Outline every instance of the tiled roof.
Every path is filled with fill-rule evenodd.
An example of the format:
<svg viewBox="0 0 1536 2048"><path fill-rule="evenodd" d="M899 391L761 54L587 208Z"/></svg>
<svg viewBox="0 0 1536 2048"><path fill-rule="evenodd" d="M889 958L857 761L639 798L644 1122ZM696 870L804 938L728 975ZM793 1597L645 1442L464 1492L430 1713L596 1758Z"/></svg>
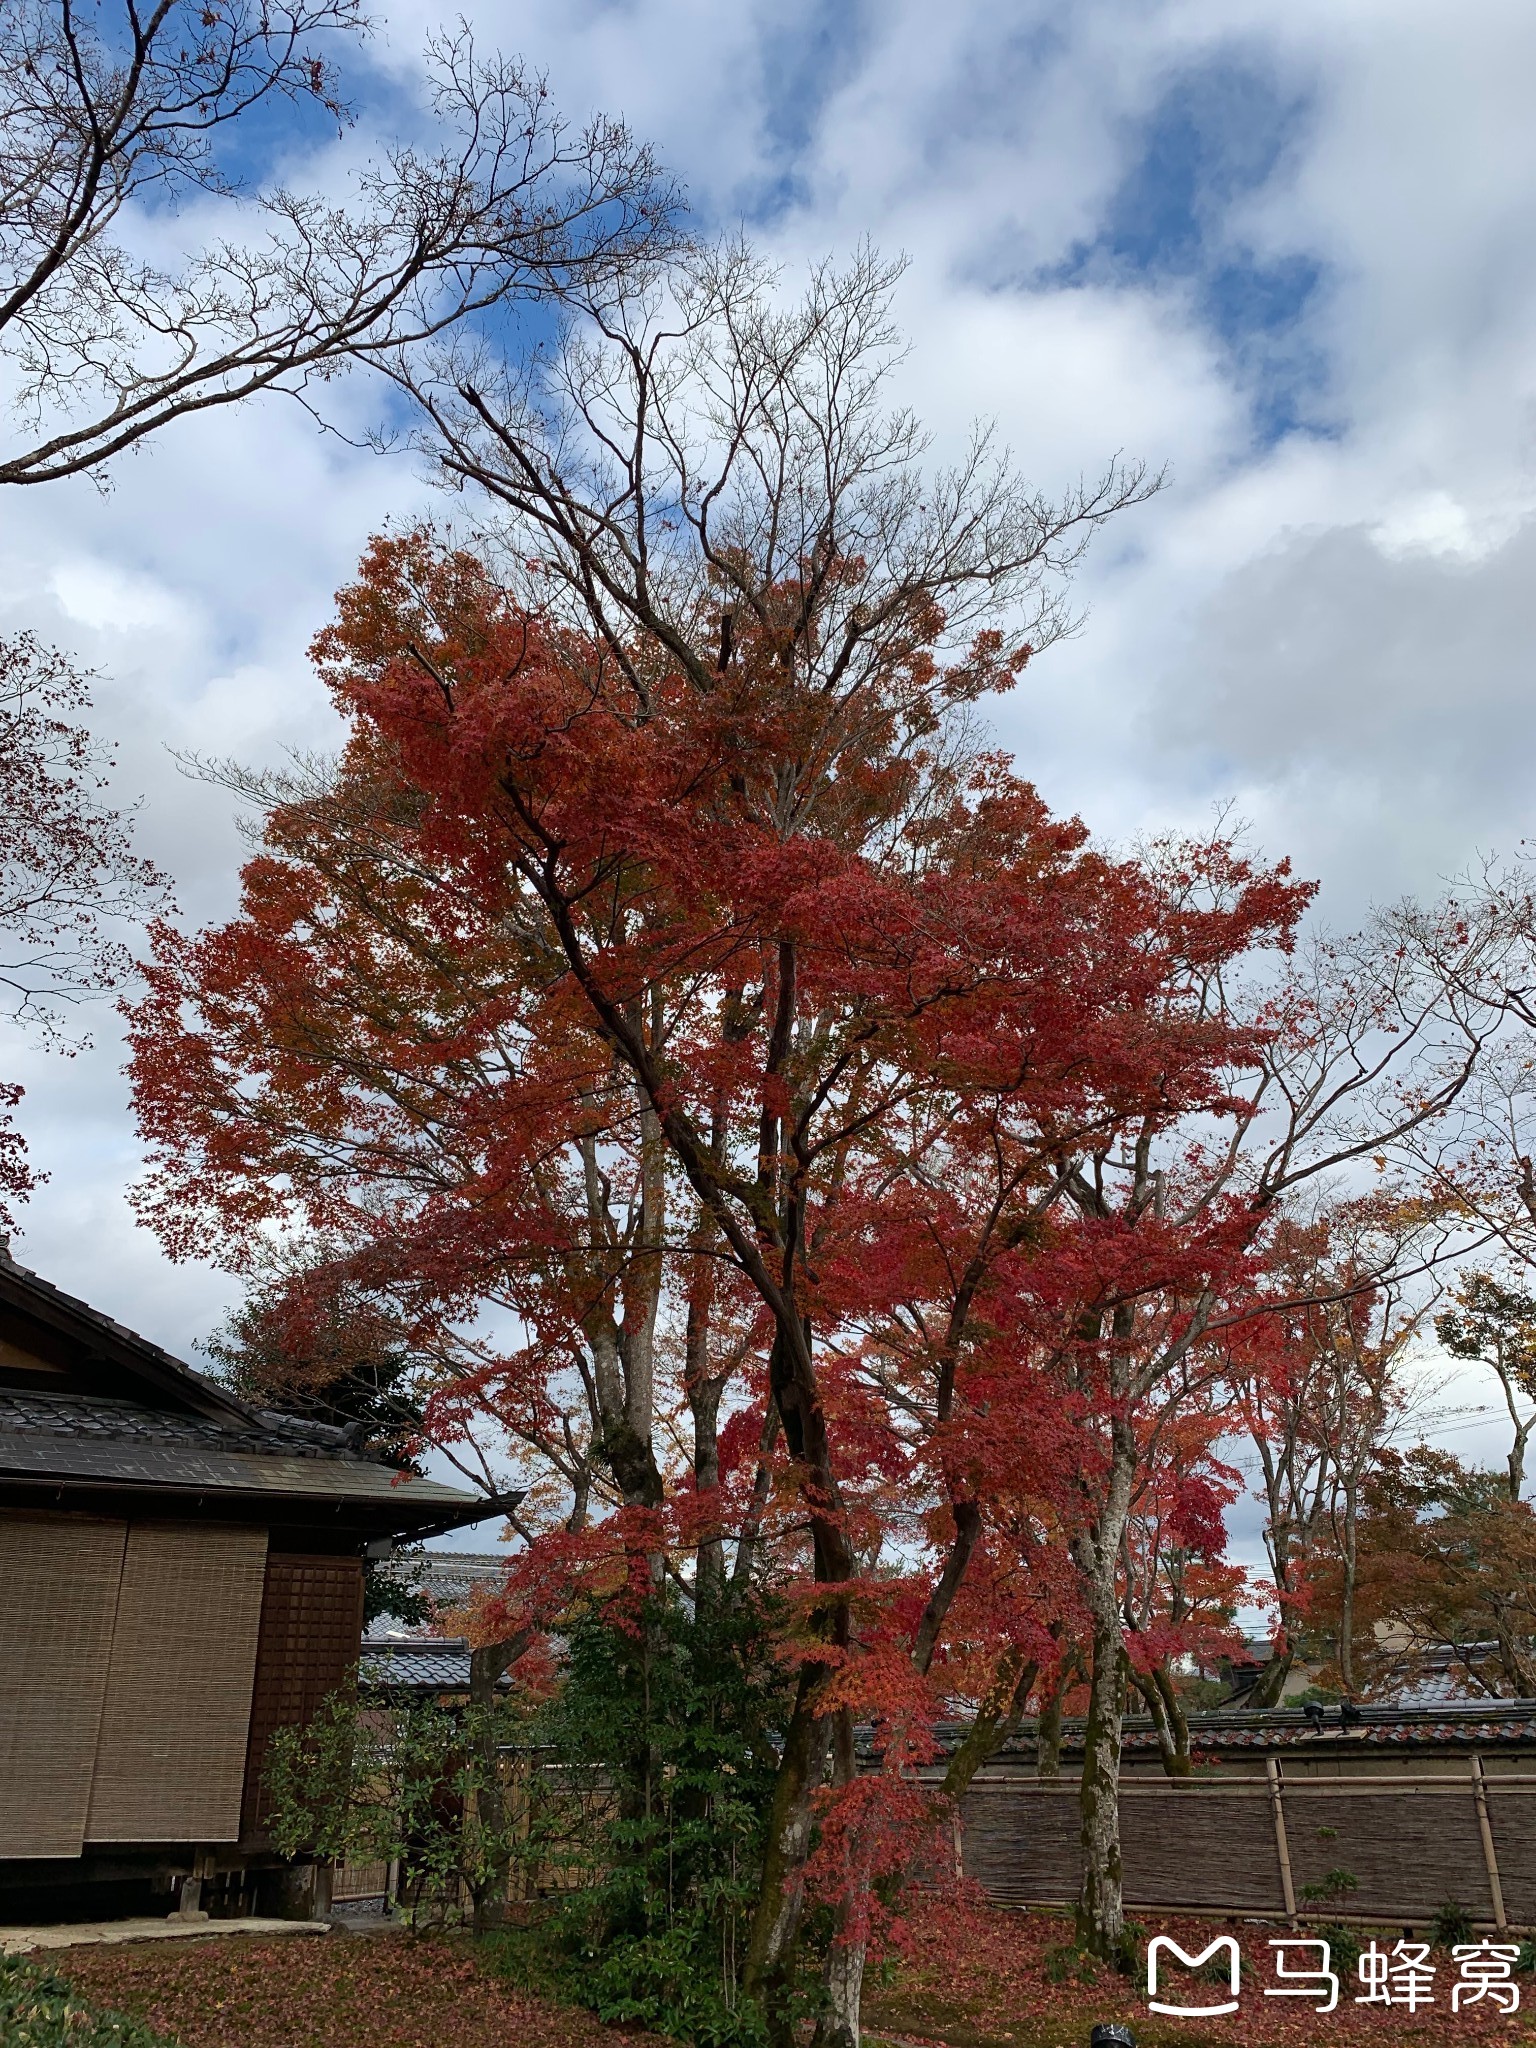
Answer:
<svg viewBox="0 0 1536 2048"><path fill-rule="evenodd" d="M156 1488L162 1499L207 1493L309 1504L319 1500L360 1516L355 1526L392 1530L453 1528L504 1512L511 1499L492 1502L399 1469L355 1445L346 1431L316 1421L253 1408L164 1350L16 1264L0 1243L0 1306L25 1329L41 1325L55 1356L58 1343L121 1393L0 1385L0 1484L44 1497L67 1486L117 1493Z"/></svg>
<svg viewBox="0 0 1536 2048"><path fill-rule="evenodd" d="M253 1411L254 1429L165 1409L150 1408L141 1402L114 1396L37 1392L0 1388L0 1433L68 1438L80 1441L167 1445L194 1445L235 1454L361 1460L340 1429L267 1411Z"/></svg>
<svg viewBox="0 0 1536 2048"><path fill-rule="evenodd" d="M45 1325L85 1351L112 1361L132 1382L169 1394L198 1412L239 1425L253 1413L233 1395L150 1340L17 1263L0 1240L0 1304Z"/></svg>
<svg viewBox="0 0 1536 2048"><path fill-rule="evenodd" d="M1326 1751L1346 1746L1354 1750L1452 1744L1536 1744L1536 1701L1511 1701L1475 1704L1463 1702L1457 1707L1393 1708L1381 1710L1380 1717L1348 1730L1328 1724L1320 1731L1308 1725L1292 1725L1292 1717L1273 1716L1270 1725L1227 1727L1215 1717L1191 1719L1191 1746L1195 1753L1244 1749ZM1156 1735L1144 1725L1126 1732L1126 1749L1156 1751Z"/></svg>
<svg viewBox="0 0 1536 2048"><path fill-rule="evenodd" d="M30 1484L63 1480L84 1484L317 1498L386 1507L401 1527L429 1519L451 1527L480 1506L466 1493L396 1469L347 1445L342 1431L265 1411L241 1411L228 1423L114 1396L0 1390L0 1478Z"/></svg>
<svg viewBox="0 0 1536 2048"><path fill-rule="evenodd" d="M358 1677L365 1687L380 1690L467 1694L470 1681L470 1651L464 1639L441 1638L385 1639L372 1635L364 1642ZM503 1688L511 1683L505 1674L499 1682Z"/></svg>
<svg viewBox="0 0 1536 2048"><path fill-rule="evenodd" d="M1283 1751L1357 1754L1416 1747L1536 1745L1536 1700L1463 1700L1456 1703L1419 1707L1395 1704L1361 1706L1359 1724L1343 1728L1336 1708L1327 1710L1321 1731L1299 1709L1249 1710L1189 1716L1191 1748L1196 1758L1218 1753ZM1130 1754L1157 1755L1157 1736L1147 1717L1131 1717L1125 1723L1124 1748ZM1032 1765L1035 1753L1034 1733L1021 1731L993 1758L993 1769ZM1084 1723L1074 1720L1063 1724L1063 1754L1081 1753ZM964 1722L944 1723L937 1731L942 1748L953 1748L964 1734Z"/></svg>

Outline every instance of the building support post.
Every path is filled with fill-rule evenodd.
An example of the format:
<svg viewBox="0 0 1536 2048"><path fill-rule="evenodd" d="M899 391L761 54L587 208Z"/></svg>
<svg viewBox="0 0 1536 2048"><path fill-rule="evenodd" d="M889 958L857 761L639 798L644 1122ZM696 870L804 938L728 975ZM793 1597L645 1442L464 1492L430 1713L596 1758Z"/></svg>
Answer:
<svg viewBox="0 0 1536 2048"><path fill-rule="evenodd" d="M217 1859L214 1850L197 1849L194 1853L192 1873L181 1880L178 1891L177 1917L182 1919L205 1920L209 1917L202 1904L203 1882L212 1878L215 1873Z"/></svg>

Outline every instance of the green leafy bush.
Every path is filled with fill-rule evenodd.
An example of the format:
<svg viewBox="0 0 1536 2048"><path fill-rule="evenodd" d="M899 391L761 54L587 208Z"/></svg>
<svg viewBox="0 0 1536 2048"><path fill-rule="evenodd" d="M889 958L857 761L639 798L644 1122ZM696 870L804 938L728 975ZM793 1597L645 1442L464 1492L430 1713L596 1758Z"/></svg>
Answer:
<svg viewBox="0 0 1536 2048"><path fill-rule="evenodd" d="M738 1990L757 1887L781 1734L788 1715L788 1678L766 1651L768 1634L762 1609L744 1600L701 1615L676 1602L656 1601L630 1629L591 1616L570 1630L563 1683L528 1732L548 1760L531 1818L530 1854L548 1860L550 1842L562 1844L573 1883L538 1904L535 1930L499 1942L497 1965L532 1985L536 1973L610 2022L644 2026L711 2048L755 2048L764 2036L761 2014ZM572 1803L582 1787L605 1785L608 1797ZM813 1962L819 1929L813 1914L803 1961Z"/></svg>
<svg viewBox="0 0 1536 2048"><path fill-rule="evenodd" d="M0 2041L8 2048L176 2048L174 2044L128 2015L98 2010L80 1998L68 1983L41 1966L0 1953Z"/></svg>
<svg viewBox="0 0 1536 2048"><path fill-rule="evenodd" d="M329 1698L307 1728L277 1730L269 1748L265 1779L273 1800L272 1839L282 1855L311 1855L327 1862L396 1862L413 1926L435 1925L463 1915L466 1905L478 1915L490 1898L505 1896L509 1869L523 1844L524 1822L502 1786L502 1753L523 1735L527 1715L505 1699L485 1706L443 1707L434 1702L410 1703L381 1712L344 1693Z"/></svg>
<svg viewBox="0 0 1536 2048"><path fill-rule="evenodd" d="M1474 1938L1472 1915L1466 1907L1455 1901L1445 1901L1437 1908L1431 1926L1431 1940L1436 1947L1448 1949L1457 1944L1471 1942Z"/></svg>
<svg viewBox="0 0 1536 2048"><path fill-rule="evenodd" d="M1363 1944L1354 1929L1337 1923L1318 1926L1315 1931L1317 1937L1329 1942L1331 1966L1341 1979L1341 1984L1353 1983Z"/></svg>
<svg viewBox="0 0 1536 2048"><path fill-rule="evenodd" d="M1350 1871L1340 1866L1329 1871L1320 1881L1302 1887L1301 1896L1308 1901L1339 1904L1347 1895L1359 1889L1359 1879Z"/></svg>

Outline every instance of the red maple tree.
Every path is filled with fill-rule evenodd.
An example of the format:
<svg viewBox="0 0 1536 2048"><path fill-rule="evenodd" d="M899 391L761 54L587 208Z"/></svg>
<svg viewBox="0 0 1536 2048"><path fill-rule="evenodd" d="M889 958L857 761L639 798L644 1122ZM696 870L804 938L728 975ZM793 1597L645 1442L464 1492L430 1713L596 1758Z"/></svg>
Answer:
<svg viewBox="0 0 1536 2048"><path fill-rule="evenodd" d="M235 921L189 940L164 927L133 1024L135 1094L157 1166L143 1200L173 1250L240 1247L282 1218L344 1243L355 1275L391 1289L454 1360L428 1413L445 1433L488 1414L547 1457L587 1509L592 1487L632 1515L667 1506L718 1586L726 1537L801 1581L798 1698L785 1746L747 1984L770 1989L795 1941L816 1787L828 1776L854 1800L853 1724L870 1714L914 1732L894 1765L917 1756L958 1627L967 1669L1019 1653L1018 1608L994 1589L1018 1566L1020 1478L1035 1470L1081 1557L1095 1540L1094 1489L1126 1410L1124 1361L1156 1356L1163 1388L1241 1263L1255 1226L1245 1205L1214 1193L1175 1218L1155 1148L1194 1119L1245 1123L1250 1108L1233 1077L1261 1065L1275 1027L1212 999L1223 972L1256 949L1287 947L1308 890L1214 842L1177 865L1104 856L994 758L947 747L943 711L1011 678L1019 663L990 632L947 664L936 653L943 618L925 605L841 696L801 677L772 622L739 628L710 688L637 650L627 664L513 605L476 559L417 534L376 543L316 652L352 732L337 774L276 793ZM661 1446L655 1401L670 1344L694 1439L682 1476ZM529 1341L496 1345L463 1325L487 1301L512 1311ZM842 1996L856 2005L861 1909L846 1901ZM870 1574L916 1510L921 1564Z"/></svg>

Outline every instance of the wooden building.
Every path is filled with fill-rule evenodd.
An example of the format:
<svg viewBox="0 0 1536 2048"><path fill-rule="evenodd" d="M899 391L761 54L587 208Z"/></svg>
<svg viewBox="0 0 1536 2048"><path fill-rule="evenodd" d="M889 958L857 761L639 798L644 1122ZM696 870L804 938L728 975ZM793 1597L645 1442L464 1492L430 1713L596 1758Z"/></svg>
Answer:
<svg viewBox="0 0 1536 2048"><path fill-rule="evenodd" d="M357 1448L340 1429L249 1407L166 1352L0 1255L0 1921L177 1909L231 1912L301 1910L305 1887L272 1851L264 1831L262 1765L273 1729L303 1722L356 1665L361 1638L364 1554L386 1552L393 1538L440 1533L499 1513L499 1504L405 1473Z"/></svg>

